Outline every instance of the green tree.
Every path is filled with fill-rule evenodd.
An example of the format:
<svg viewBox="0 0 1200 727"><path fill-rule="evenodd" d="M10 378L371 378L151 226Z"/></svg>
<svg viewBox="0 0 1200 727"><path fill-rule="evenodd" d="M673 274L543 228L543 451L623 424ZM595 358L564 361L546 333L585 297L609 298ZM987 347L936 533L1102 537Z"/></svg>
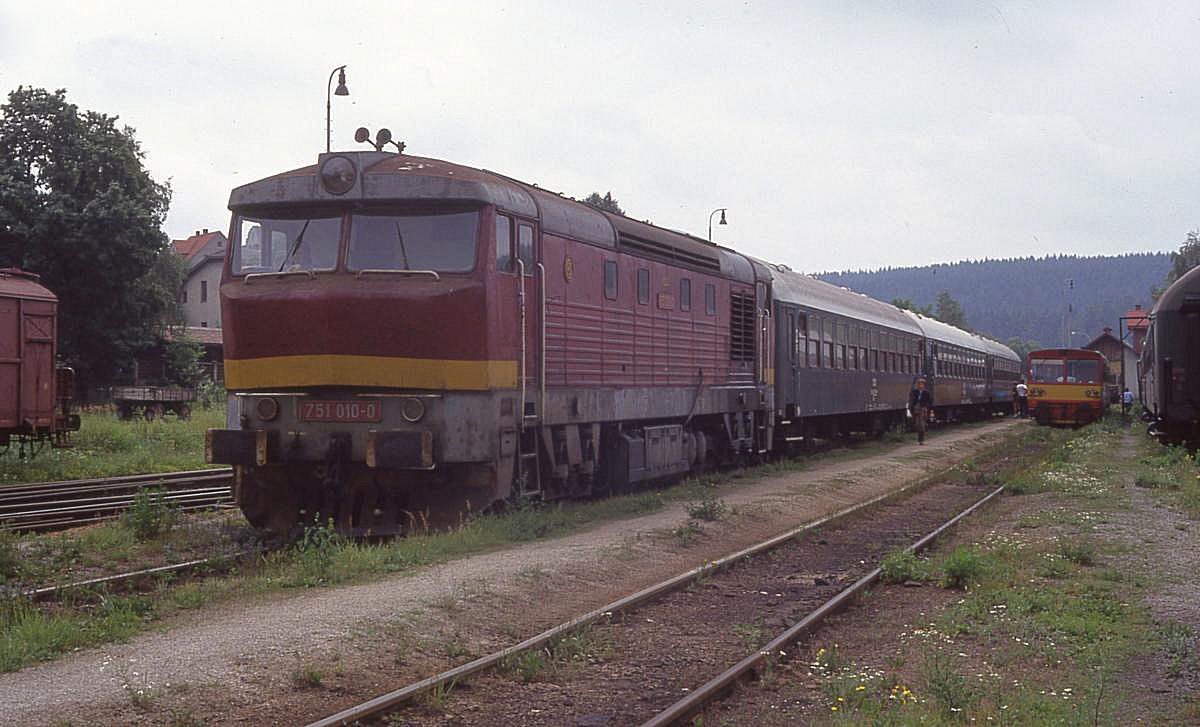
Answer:
<svg viewBox="0 0 1200 727"><path fill-rule="evenodd" d="M197 387L205 377L200 362L203 355L203 347L196 341L186 334L186 329L179 327L172 339L164 343L165 371L168 383L188 387Z"/></svg>
<svg viewBox="0 0 1200 727"><path fill-rule="evenodd" d="M610 190L603 197L596 192L591 193L590 195L582 200L586 204L590 205L599 209L623 215L624 213L617 200L613 198Z"/></svg>
<svg viewBox="0 0 1200 727"><path fill-rule="evenodd" d="M933 312L932 305L930 304L920 307L913 303L910 299L904 298L895 298L890 302L895 307L912 311L924 316L933 317Z"/></svg>
<svg viewBox="0 0 1200 727"><path fill-rule="evenodd" d="M20 267L41 275L44 283L59 296L59 350L77 369L82 384L105 382L129 366L135 352L153 343L162 323L178 315L177 293L180 273L161 228L170 200L170 186L154 181L143 166L144 156L130 126L117 127L118 117L82 110L67 101L65 91L18 87L0 107L0 265Z"/></svg>
<svg viewBox="0 0 1200 727"><path fill-rule="evenodd" d="M961 305L944 289L938 296L934 313L934 317L947 324L966 330L970 330L967 326L965 313Z"/></svg>
<svg viewBox="0 0 1200 727"><path fill-rule="evenodd" d="M1152 290L1152 298L1156 300L1164 290L1190 270L1200 264L1200 231L1193 230L1188 232L1178 251L1171 254L1171 267L1168 271L1165 284L1162 288L1156 288Z"/></svg>
<svg viewBox="0 0 1200 727"><path fill-rule="evenodd" d="M1010 348L1020 357L1023 362L1027 360L1029 352L1042 349L1043 347L1039 342L1031 340L1027 340L1017 336L1013 336L1007 340L1006 345Z"/></svg>

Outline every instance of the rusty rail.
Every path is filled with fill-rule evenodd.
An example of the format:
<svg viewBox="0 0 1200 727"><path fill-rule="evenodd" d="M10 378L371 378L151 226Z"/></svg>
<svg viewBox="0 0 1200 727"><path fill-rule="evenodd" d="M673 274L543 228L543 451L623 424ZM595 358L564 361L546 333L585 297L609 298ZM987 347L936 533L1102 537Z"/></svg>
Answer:
<svg viewBox="0 0 1200 727"><path fill-rule="evenodd" d="M542 648L580 628L686 587L697 580L731 566L739 561L771 550L793 540L796 536L918 489L953 470L951 466L923 478L818 519L806 523L767 540L712 561L569 620L518 643L361 703L309 724L307 727L340 727L378 716L436 688L454 684L474 674L494 668L510 657L525 651ZM938 534L1004 490L1000 488L918 542L930 541Z"/></svg>
<svg viewBox="0 0 1200 727"><path fill-rule="evenodd" d="M225 506L231 504L232 470L228 468L65 481L0 486L0 527L17 531L48 530L70 527L115 517L131 505L137 492L146 487L164 487L166 501L184 511Z"/></svg>
<svg viewBox="0 0 1200 727"><path fill-rule="evenodd" d="M676 723L713 701L734 683L773 655L782 654L784 648L811 632L827 617L837 612L856 596L876 582L880 578L881 568L876 568L811 612L768 644L704 684L651 719L643 723L642 727L665 727ZM906 549L911 552L919 552L929 546L942 534L975 511L1002 493L1004 485L996 489Z"/></svg>

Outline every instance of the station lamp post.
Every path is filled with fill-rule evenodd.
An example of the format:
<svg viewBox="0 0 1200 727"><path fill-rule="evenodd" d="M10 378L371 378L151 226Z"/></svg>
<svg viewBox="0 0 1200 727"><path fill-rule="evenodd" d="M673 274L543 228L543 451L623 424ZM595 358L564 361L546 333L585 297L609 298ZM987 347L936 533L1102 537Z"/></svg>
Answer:
<svg viewBox="0 0 1200 727"><path fill-rule="evenodd" d="M332 95L345 96L349 96L349 91L346 85L345 72L346 65L343 65L336 68L331 72L327 85L326 121L327 153L330 151L331 143L331 91L334 75L338 74L338 84L336 90L332 90Z"/></svg>
<svg viewBox="0 0 1200 727"><path fill-rule="evenodd" d="M718 225L727 225L725 214L728 208L717 208L710 213L708 224L708 239L711 243L712 237L712 225L713 216L718 212L722 213Z"/></svg>

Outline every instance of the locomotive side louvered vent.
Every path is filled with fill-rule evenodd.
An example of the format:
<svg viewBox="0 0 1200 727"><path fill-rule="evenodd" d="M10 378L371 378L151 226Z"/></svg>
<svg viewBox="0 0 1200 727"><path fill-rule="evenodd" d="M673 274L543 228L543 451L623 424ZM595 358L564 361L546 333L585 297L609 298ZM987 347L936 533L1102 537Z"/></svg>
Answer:
<svg viewBox="0 0 1200 727"><path fill-rule="evenodd" d="M715 255L710 256L696 250L688 250L668 244L631 236L626 234L621 234L619 240L621 248L635 254L666 261L680 263L693 267L720 272L720 261Z"/></svg>
<svg viewBox="0 0 1200 727"><path fill-rule="evenodd" d="M731 295L730 345L730 360L736 362L753 362L754 358L755 328L755 304L753 294L746 294L734 292Z"/></svg>

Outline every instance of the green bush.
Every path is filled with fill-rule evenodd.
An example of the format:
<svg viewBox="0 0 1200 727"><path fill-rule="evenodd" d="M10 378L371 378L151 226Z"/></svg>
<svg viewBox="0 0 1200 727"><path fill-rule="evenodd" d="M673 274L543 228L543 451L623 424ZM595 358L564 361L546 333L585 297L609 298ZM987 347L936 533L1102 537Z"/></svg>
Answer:
<svg viewBox="0 0 1200 727"><path fill-rule="evenodd" d="M1067 560L1081 566L1090 566L1095 563L1096 547L1091 541L1083 538L1058 538L1058 552Z"/></svg>
<svg viewBox="0 0 1200 727"><path fill-rule="evenodd" d="M292 547L292 555L295 571L292 578L288 580L288 585L309 587L319 585L329 580L335 557L344 542L334 527L332 519L321 525L315 524L305 529L301 537Z"/></svg>
<svg viewBox="0 0 1200 727"><path fill-rule="evenodd" d="M901 583L911 581L920 581L926 579L926 564L912 552L907 550L902 550L889 553L881 562L881 579L887 583Z"/></svg>
<svg viewBox="0 0 1200 727"><path fill-rule="evenodd" d="M708 493L699 501L687 503L686 510L690 518L711 522L721 520L728 514L729 508L723 501Z"/></svg>
<svg viewBox="0 0 1200 727"><path fill-rule="evenodd" d="M122 523L131 530L138 542L144 542L155 538L171 529L177 520L178 512L165 498L165 488L142 488L136 493L132 505L122 514Z"/></svg>
<svg viewBox="0 0 1200 727"><path fill-rule="evenodd" d="M959 546L947 556L941 565L942 575L941 583L943 587L963 589L970 583L977 580L985 568L981 555L973 549L965 546Z"/></svg>

